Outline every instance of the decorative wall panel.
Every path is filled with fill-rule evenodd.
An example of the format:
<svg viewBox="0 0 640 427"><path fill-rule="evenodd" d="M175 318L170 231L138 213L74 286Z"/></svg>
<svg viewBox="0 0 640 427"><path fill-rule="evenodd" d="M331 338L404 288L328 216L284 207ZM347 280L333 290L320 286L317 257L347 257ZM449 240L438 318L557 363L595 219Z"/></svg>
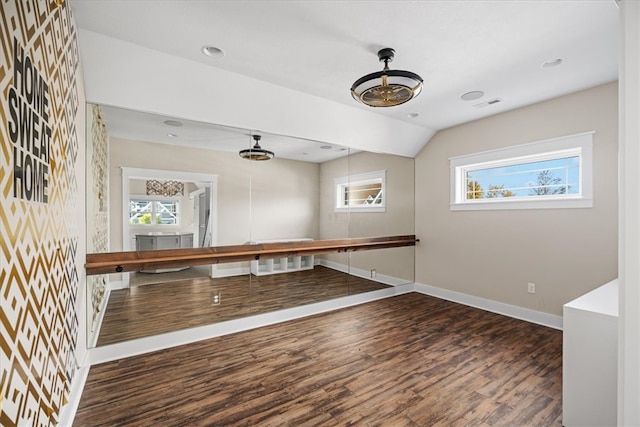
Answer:
<svg viewBox="0 0 640 427"><path fill-rule="evenodd" d="M108 168L109 162L109 150L107 129L99 106L93 104L87 114L87 125L89 142L87 140L87 160L90 164L89 170L87 174L87 253L103 253L109 251L109 210L108 206L109 184ZM89 342L93 343L97 338L97 326L100 315L100 311L104 309L107 275L87 276L87 288L89 299Z"/></svg>
<svg viewBox="0 0 640 427"><path fill-rule="evenodd" d="M78 204L83 200L78 191L77 166L79 149L78 120L78 88L79 58L75 29L68 6L45 0L0 0L0 44L2 59L0 63L0 307L0 426L56 426L61 408L66 402L72 378L77 367L75 355L79 327L76 309L79 280L77 266L78 238L84 225L76 216Z"/></svg>

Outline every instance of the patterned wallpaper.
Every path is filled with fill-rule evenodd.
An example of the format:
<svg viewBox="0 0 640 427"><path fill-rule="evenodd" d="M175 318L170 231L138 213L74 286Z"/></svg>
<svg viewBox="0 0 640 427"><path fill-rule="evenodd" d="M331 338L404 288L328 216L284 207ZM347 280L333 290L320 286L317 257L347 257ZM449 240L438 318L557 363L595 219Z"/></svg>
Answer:
<svg viewBox="0 0 640 427"><path fill-rule="evenodd" d="M84 222L77 213L84 196L79 194L78 161L83 162L84 148L79 145L78 123L84 124L84 110L79 105L79 56L75 29L69 7L61 0L0 0L0 46L2 50L0 65L0 303L0 426L55 426L68 395L77 363L75 359L78 334L77 301L79 281L77 257L79 237L84 233Z"/></svg>
<svg viewBox="0 0 640 427"><path fill-rule="evenodd" d="M87 112L87 159L90 171L87 175L88 198L87 203L87 253L103 253L109 251L109 208L108 204L109 188L109 177L108 173L109 157L109 150L107 129L99 106L92 104ZM94 275L87 277L87 291L90 299L89 304L89 342L93 345L97 339L97 327L101 311L106 303L105 294L107 282L107 275Z"/></svg>

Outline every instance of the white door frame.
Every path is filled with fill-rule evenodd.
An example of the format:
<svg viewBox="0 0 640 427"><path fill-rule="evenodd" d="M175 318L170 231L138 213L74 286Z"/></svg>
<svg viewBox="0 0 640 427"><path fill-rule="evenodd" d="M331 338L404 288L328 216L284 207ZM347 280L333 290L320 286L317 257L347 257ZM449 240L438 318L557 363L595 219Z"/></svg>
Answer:
<svg viewBox="0 0 640 427"><path fill-rule="evenodd" d="M122 167L122 213L121 217L122 225L122 251L136 250L130 246L130 234L127 220L129 216L129 203L130 191L129 184L131 179L154 179L175 180L183 182L205 182L209 184L211 193L210 202L210 222L211 246L217 245L217 189L218 175L200 173L137 168ZM124 287L129 287L130 281L130 273L123 273L122 282ZM213 263L210 267L210 276L214 277L215 267Z"/></svg>

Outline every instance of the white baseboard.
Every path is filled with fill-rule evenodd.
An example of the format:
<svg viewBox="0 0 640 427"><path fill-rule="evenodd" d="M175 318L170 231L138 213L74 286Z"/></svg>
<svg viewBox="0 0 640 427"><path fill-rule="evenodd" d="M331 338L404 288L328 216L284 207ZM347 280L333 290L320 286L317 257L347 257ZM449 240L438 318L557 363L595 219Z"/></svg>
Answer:
<svg viewBox="0 0 640 427"><path fill-rule="evenodd" d="M563 330L563 317L559 316L491 300L462 293L424 284L414 283L414 291L439 298L495 313L522 320L560 330Z"/></svg>
<svg viewBox="0 0 640 427"><path fill-rule="evenodd" d="M338 271L345 273L349 273L348 266L343 264L342 264L331 261L324 259L320 259L319 262L315 263L316 265L320 265Z"/></svg>
<svg viewBox="0 0 640 427"><path fill-rule="evenodd" d="M108 302L112 288L112 282L107 282L104 295L99 308L99 312L97 321L93 332L89 332L88 343L88 347L95 347L98 339L100 330L106 310ZM113 282L116 283L123 283L121 282ZM119 287L115 289L120 289Z"/></svg>
<svg viewBox="0 0 640 427"><path fill-rule="evenodd" d="M413 283L408 283L375 291L343 297L321 302L257 315L174 332L167 333L89 349L89 363L93 365L123 358L155 351L225 335L244 331L335 310L411 292L413 291Z"/></svg>
<svg viewBox="0 0 640 427"><path fill-rule="evenodd" d="M370 280L392 286L404 285L405 284L413 282L386 275L380 274L378 273L375 278L370 278L371 272L368 270L360 269L341 264L323 259L316 263L316 265L320 265L345 273L358 277Z"/></svg>
<svg viewBox="0 0 640 427"><path fill-rule="evenodd" d="M270 325L326 312L407 293L416 292L488 311L552 328L562 330L563 326L562 317L465 294L428 285L416 283L402 283L389 288L363 294L354 295L336 299L249 317L236 319L195 328L142 338L125 342L88 349L87 359L77 373L72 385L69 402L63 409L60 426L70 426L77 410L84 385L91 365L97 364L159 350ZM347 266L323 260L318 264L341 271L349 270Z"/></svg>
<svg viewBox="0 0 640 427"><path fill-rule="evenodd" d="M231 277L236 276L246 275L250 274L250 267L237 267L239 268L221 269L215 269L213 272L213 278Z"/></svg>
<svg viewBox="0 0 640 427"><path fill-rule="evenodd" d="M60 419L58 426L63 427L71 427L77 411L85 384L90 370L90 366L82 366L77 370L72 382L68 402L62 409Z"/></svg>
<svg viewBox="0 0 640 427"><path fill-rule="evenodd" d="M109 281L108 283L108 287L110 290L114 290L123 289L127 288L127 287L124 282L125 281L119 280L121 281Z"/></svg>

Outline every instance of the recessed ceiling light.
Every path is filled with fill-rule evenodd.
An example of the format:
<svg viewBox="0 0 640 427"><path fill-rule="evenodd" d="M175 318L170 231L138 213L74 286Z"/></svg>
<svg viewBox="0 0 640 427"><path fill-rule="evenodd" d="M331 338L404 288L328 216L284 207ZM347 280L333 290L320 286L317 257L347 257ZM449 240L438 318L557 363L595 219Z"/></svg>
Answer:
<svg viewBox="0 0 640 427"><path fill-rule="evenodd" d="M563 62L563 59L561 58L554 58L556 59L552 59L548 60L541 64L541 67L544 68L550 68L558 66Z"/></svg>
<svg viewBox="0 0 640 427"><path fill-rule="evenodd" d="M171 138L177 138L178 136L177 134L171 133L167 133L167 136Z"/></svg>
<svg viewBox="0 0 640 427"><path fill-rule="evenodd" d="M415 118L419 117L419 113L415 113L416 112L412 113L409 113L405 116L412 119Z"/></svg>
<svg viewBox="0 0 640 427"><path fill-rule="evenodd" d="M485 95L483 91L471 91L461 95L461 99L465 101L470 101L478 99Z"/></svg>
<svg viewBox="0 0 640 427"><path fill-rule="evenodd" d="M332 146L328 145L322 145L324 146L320 146L321 149L328 150L332 149Z"/></svg>
<svg viewBox="0 0 640 427"><path fill-rule="evenodd" d="M202 49L203 54L204 54L211 57L217 58L221 58L225 56L225 52L221 49L213 46L203 46Z"/></svg>
<svg viewBox="0 0 640 427"><path fill-rule="evenodd" d="M178 127L182 126L183 124L182 122L175 120L165 120L164 122L166 125Z"/></svg>

